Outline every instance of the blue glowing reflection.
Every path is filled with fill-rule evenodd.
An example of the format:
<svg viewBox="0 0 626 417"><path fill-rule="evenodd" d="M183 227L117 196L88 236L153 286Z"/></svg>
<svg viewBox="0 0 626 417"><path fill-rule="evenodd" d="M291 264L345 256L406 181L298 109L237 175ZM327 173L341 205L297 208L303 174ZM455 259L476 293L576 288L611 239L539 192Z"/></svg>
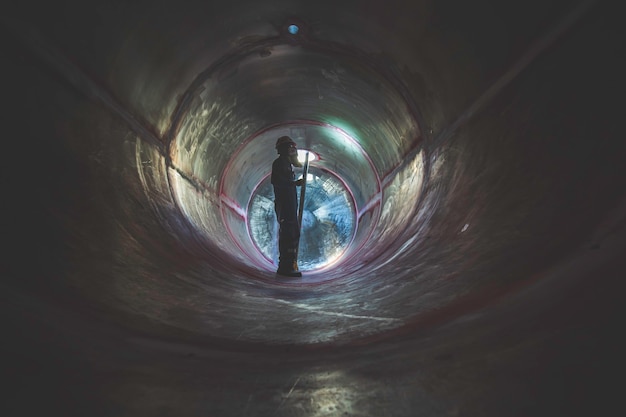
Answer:
<svg viewBox="0 0 626 417"><path fill-rule="evenodd" d="M303 211L302 226L298 262L301 271L316 269L329 265L341 257L350 243L355 232L356 225L354 204L351 195L340 180L332 174L310 167L307 184L305 201ZM274 211L274 199L273 190L268 177L257 189L251 200L248 211L248 224L252 240L264 256L276 264L278 259L278 246L277 242L278 228ZM298 199L300 195L300 188L298 188Z"/></svg>
<svg viewBox="0 0 626 417"><path fill-rule="evenodd" d="M299 29L300 28L296 25L293 24L288 26L288 32L293 35L296 35L298 33Z"/></svg>

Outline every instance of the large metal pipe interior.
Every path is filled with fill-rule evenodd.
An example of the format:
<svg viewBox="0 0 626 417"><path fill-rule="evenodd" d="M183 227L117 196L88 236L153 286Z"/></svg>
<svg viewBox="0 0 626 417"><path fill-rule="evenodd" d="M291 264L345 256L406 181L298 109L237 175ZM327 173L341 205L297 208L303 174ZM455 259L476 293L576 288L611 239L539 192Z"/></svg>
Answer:
<svg viewBox="0 0 626 417"><path fill-rule="evenodd" d="M371 0L63 1L6 6L1 19L3 63L3 271L0 285L3 313L3 416L334 416L338 417L437 416L606 416L621 407L619 387L626 260L626 151L623 126L624 29L617 6L600 1ZM270 175L277 137L289 135L309 158L298 261L303 278L277 277L277 229Z"/></svg>

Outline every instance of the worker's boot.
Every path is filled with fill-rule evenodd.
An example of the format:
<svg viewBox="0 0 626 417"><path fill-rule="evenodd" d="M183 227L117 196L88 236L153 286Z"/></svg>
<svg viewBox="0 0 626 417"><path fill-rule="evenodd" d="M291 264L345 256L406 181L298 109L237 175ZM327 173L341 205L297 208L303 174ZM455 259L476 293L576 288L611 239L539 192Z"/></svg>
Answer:
<svg viewBox="0 0 626 417"><path fill-rule="evenodd" d="M281 276L288 277L302 277L302 273L298 270L297 263L293 262L290 266L286 267L280 264L276 273Z"/></svg>
<svg viewBox="0 0 626 417"><path fill-rule="evenodd" d="M301 277L302 273L299 270L295 256L288 256L286 257L282 257L279 261L279 266L277 271L277 275L288 277Z"/></svg>
<svg viewBox="0 0 626 417"><path fill-rule="evenodd" d="M298 265L296 260L295 259L292 263L292 268L291 268L293 276L300 277L302 276L302 274L299 270Z"/></svg>

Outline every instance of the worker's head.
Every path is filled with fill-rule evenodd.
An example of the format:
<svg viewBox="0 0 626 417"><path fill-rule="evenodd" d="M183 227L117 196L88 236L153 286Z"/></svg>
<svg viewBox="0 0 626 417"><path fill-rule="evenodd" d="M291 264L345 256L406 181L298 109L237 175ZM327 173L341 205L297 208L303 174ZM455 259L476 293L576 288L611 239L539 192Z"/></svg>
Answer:
<svg viewBox="0 0 626 417"><path fill-rule="evenodd" d="M297 146L295 142L288 136L282 136L277 139L275 146L278 154L286 156L293 165L299 167L303 165L298 161Z"/></svg>
<svg viewBox="0 0 626 417"><path fill-rule="evenodd" d="M297 154L297 146L295 142L288 136L282 136L277 139L275 147L279 154L288 154L294 150L295 150Z"/></svg>

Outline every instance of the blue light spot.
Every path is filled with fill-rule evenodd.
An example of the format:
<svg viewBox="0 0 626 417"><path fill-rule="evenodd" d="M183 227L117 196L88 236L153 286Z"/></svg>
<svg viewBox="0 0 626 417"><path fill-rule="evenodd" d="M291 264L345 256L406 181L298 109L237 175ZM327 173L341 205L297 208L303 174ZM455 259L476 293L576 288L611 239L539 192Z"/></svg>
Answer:
<svg viewBox="0 0 626 417"><path fill-rule="evenodd" d="M293 35L297 34L299 30L299 27L297 25L291 24L293 25L289 25L288 30L289 33Z"/></svg>

